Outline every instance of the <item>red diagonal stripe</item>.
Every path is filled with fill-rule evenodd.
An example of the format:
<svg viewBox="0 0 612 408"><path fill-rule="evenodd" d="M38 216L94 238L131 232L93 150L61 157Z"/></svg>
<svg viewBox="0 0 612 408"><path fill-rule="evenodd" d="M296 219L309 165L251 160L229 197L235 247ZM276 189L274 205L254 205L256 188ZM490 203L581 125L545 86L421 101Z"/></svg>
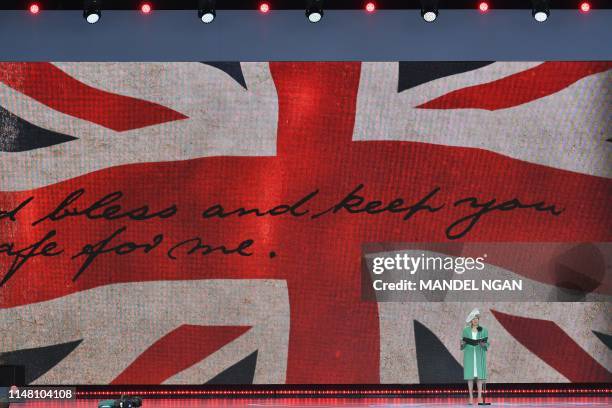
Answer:
<svg viewBox="0 0 612 408"><path fill-rule="evenodd" d="M208 326L182 325L157 341L143 353L115 379L110 384L160 384L169 378L201 361L240 336L251 328L247 326Z"/></svg>
<svg viewBox="0 0 612 408"><path fill-rule="evenodd" d="M86 120L119 132L187 118L188 117L171 109L155 103L131 97L103 91L87 85L77 80L50 63L0 63L0 81L20 92L55 110L81 119Z"/></svg>
<svg viewBox="0 0 612 408"><path fill-rule="evenodd" d="M418 106L416 108L429 109L481 109L493 111L513 107L556 93L587 76L608 70L612 66L611 62L545 62L535 67L491 82L460 89L446 94Z"/></svg>
<svg viewBox="0 0 612 408"><path fill-rule="evenodd" d="M572 382L612 382L612 374L583 349L553 321L515 316L492 310L493 314L506 330L524 346L533 353Z"/></svg>

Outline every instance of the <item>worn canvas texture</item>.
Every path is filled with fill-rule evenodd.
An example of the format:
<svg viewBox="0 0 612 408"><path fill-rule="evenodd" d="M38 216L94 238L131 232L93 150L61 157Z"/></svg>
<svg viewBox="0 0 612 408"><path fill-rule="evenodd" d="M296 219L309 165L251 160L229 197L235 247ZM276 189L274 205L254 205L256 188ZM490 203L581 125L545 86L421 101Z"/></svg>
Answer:
<svg viewBox="0 0 612 408"><path fill-rule="evenodd" d="M584 294L612 295L611 256L594 244L612 241L611 62L330 62L312 63L80 62L0 63L0 363L25 365L29 384L448 383L463 381L460 335L468 313L476 306L489 333L488 373L491 382L612 382L612 312L609 301L590 302L579 296L572 301L480 302L476 294L471 302L375 302L362 299L362 244L393 242L518 242L559 244L550 259L558 268L514 268L512 262L499 266L555 290L568 288ZM496 210L457 222L479 209Z"/></svg>

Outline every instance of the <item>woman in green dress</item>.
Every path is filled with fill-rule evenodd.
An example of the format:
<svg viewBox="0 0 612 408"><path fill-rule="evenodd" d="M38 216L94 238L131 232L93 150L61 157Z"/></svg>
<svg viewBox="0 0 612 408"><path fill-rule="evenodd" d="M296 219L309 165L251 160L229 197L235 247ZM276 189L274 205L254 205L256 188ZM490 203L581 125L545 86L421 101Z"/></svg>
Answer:
<svg viewBox="0 0 612 408"><path fill-rule="evenodd" d="M464 361L464 379L468 381L469 397L469 404L473 405L473 388L474 378L477 382L478 396L478 402L482 402L482 384L487 378L486 354L489 346L487 329L479 325L480 314L478 309L474 309L468 316L466 320L467 326L462 330L461 348L464 354L463 363Z"/></svg>

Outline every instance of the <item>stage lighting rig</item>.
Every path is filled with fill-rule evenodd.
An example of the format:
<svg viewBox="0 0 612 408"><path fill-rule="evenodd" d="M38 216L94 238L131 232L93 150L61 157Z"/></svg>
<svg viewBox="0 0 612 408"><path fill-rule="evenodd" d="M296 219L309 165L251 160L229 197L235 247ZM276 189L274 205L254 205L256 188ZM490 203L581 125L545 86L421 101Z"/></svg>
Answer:
<svg viewBox="0 0 612 408"><path fill-rule="evenodd" d="M198 16L203 23L207 24L213 22L216 16L215 4L215 0L199 0Z"/></svg>
<svg viewBox="0 0 612 408"><path fill-rule="evenodd" d="M421 15L423 19L427 22L434 22L439 14L438 5L438 0L421 0Z"/></svg>
<svg viewBox="0 0 612 408"><path fill-rule="evenodd" d="M538 22L543 22L547 20L550 14L550 4L549 0L532 0L532 15L534 19Z"/></svg>
<svg viewBox="0 0 612 408"><path fill-rule="evenodd" d="M39 13L41 9L39 4L35 2L29 5L29 10L31 14L37 14Z"/></svg>
<svg viewBox="0 0 612 408"><path fill-rule="evenodd" d="M324 13L323 12L323 0L308 0L308 5L306 9L306 16L311 23L315 23L319 22L322 18Z"/></svg>
<svg viewBox="0 0 612 408"><path fill-rule="evenodd" d="M146 15L150 14L153 10L153 6L149 2L145 2L140 5L140 9L142 13Z"/></svg>
<svg viewBox="0 0 612 408"><path fill-rule="evenodd" d="M261 2L259 6L259 11L264 14L267 14L270 10L271 8L269 3L267 2Z"/></svg>
<svg viewBox="0 0 612 408"><path fill-rule="evenodd" d="M591 9L591 5L590 3L585 1L581 3L579 8L582 13L588 13Z"/></svg>
<svg viewBox="0 0 612 408"><path fill-rule="evenodd" d="M101 17L101 0L86 0L84 6L83 16L88 23L93 24L97 23Z"/></svg>

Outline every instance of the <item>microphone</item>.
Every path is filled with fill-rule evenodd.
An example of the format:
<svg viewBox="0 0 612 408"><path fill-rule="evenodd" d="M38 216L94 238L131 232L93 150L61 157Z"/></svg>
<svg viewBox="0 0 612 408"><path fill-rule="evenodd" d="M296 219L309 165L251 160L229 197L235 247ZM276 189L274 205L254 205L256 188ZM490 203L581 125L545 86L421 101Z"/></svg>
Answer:
<svg viewBox="0 0 612 408"><path fill-rule="evenodd" d="M478 326L477 329L478 332L481 332L482 331L482 327L480 326Z"/></svg>

